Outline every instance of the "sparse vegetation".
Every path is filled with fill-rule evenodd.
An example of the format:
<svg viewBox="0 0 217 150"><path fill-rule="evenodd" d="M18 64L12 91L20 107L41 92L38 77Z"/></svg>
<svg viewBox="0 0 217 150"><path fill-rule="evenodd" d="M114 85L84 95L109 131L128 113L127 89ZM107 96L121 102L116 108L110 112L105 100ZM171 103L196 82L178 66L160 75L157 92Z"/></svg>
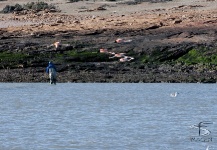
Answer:
<svg viewBox="0 0 217 150"><path fill-rule="evenodd" d="M206 54L207 51L204 49L193 49L190 51L185 55L181 57L176 61L181 62L182 62L189 65L194 64L215 64L216 66L217 62L217 54L214 54L214 53L210 55L211 54Z"/></svg>
<svg viewBox="0 0 217 150"><path fill-rule="evenodd" d="M4 52L0 53L0 62L9 61L19 61L20 60L29 57L25 54L21 53L13 53Z"/></svg>
<svg viewBox="0 0 217 150"><path fill-rule="evenodd" d="M3 13L20 12L18 11L29 10L40 11L48 9L49 10L54 9L52 10L57 10L57 9L53 4L49 4L44 2L33 2L25 4L22 6L19 4L15 4L14 6L8 5L5 6L1 12Z"/></svg>
<svg viewBox="0 0 217 150"><path fill-rule="evenodd" d="M27 9L26 10L30 9L34 10L39 11L47 9L56 9L56 7L55 6L51 4L49 5L48 3L42 2L38 2L34 3L36 2L30 2L32 3L28 3L24 5L23 4L23 9Z"/></svg>
<svg viewBox="0 0 217 150"><path fill-rule="evenodd" d="M95 62L110 61L109 57L105 54L100 53L97 51L83 51L79 52L75 50L70 50L60 54L62 53L57 53L53 54L49 52L45 53L32 54L28 55L27 55L23 53L12 53L4 52L0 53L0 64L3 65L5 66L3 67L9 67L9 68L17 66L17 64L24 62L31 62L29 63L36 61L42 61L47 60L50 58L56 61L61 63L64 62L72 62L70 61L77 62Z"/></svg>
<svg viewBox="0 0 217 150"><path fill-rule="evenodd" d="M161 64L162 63L178 64L193 65L199 64L204 65L206 65L206 67L214 65L217 65L217 50L207 50L207 49L203 47L199 47L201 48L193 49L189 50L186 54L182 55L177 55L176 52L165 50L155 50L150 54L144 54L140 56L139 60L142 64L147 63ZM211 55L209 52L211 52L212 51Z"/></svg>
<svg viewBox="0 0 217 150"><path fill-rule="evenodd" d="M21 53L13 53L3 52L1 53L0 54L0 68L13 68L15 67L16 69L17 65L18 64L24 60L25 59L29 57L25 54Z"/></svg>

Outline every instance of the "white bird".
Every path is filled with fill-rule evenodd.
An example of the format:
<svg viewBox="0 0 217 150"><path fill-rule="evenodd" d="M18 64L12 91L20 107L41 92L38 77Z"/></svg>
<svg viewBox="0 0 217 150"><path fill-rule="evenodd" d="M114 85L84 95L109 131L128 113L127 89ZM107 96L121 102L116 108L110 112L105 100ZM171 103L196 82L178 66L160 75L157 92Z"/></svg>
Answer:
<svg viewBox="0 0 217 150"><path fill-rule="evenodd" d="M207 150L209 150L209 144L206 149Z"/></svg>
<svg viewBox="0 0 217 150"><path fill-rule="evenodd" d="M176 93L171 93L170 96L173 97L177 97L178 93L179 92L174 92Z"/></svg>

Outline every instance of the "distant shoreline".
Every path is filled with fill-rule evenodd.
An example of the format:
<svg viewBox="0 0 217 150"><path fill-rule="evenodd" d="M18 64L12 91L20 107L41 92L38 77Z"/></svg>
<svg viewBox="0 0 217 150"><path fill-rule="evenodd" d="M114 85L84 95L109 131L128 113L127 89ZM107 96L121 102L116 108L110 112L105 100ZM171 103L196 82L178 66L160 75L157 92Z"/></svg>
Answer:
<svg viewBox="0 0 217 150"><path fill-rule="evenodd" d="M92 82L137 83L141 82L148 83L158 83L162 82L175 83L216 83L217 67L216 69L217 30L216 1L210 2L202 0L197 1L177 0L171 1L164 3L143 3L135 5L119 4L106 2L106 4L97 1L93 3L83 2L69 3L58 0L54 3L59 6L62 12L45 12L21 14L0 14L0 22L4 23L0 29L0 82L48 82L48 77L45 71L48 61L52 60L57 67L58 73L58 82L70 82L83 83ZM120 62L119 58L110 59L110 55L100 53L100 49L107 49L117 54L124 53L128 56L135 59L125 62ZM6 1L0 1L0 8L3 8L6 3L11 4L15 3L11 0ZM55 48L54 43L59 41L62 45L58 48ZM18 0L16 3L26 3L28 0ZM130 42L116 42L117 39Z"/></svg>

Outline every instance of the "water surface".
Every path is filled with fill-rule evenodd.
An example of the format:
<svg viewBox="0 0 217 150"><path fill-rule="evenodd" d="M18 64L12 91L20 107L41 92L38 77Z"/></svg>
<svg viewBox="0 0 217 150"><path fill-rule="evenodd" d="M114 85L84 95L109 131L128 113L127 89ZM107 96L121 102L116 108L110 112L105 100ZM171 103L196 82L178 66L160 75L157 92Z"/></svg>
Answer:
<svg viewBox="0 0 217 150"><path fill-rule="evenodd" d="M148 150L152 149L159 150L205 150L208 144L212 150L217 149L216 140L216 123L217 117L216 113L217 107L216 103L217 97L217 84L169 84L165 83L157 84L147 84L141 83L137 84L119 83L85 83L81 84L77 83L63 83L55 85L51 85L47 83L0 83L0 93L1 97L0 102L0 149L5 150L11 149L12 150L69 150L73 149L88 150L92 149L97 150L106 150L135 150ZM203 127L211 132L208 136L199 135L199 128L191 128L191 126L203 121L213 122ZM212 141L203 142L190 139L193 137L198 138L212 138ZM177 97L169 97L174 91L179 93Z"/></svg>

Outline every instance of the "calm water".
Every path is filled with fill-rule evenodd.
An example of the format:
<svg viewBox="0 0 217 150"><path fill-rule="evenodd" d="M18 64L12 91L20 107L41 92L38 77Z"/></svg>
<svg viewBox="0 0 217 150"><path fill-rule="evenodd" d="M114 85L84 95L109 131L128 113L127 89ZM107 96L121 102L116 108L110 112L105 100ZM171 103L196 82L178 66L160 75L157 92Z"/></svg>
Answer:
<svg viewBox="0 0 217 150"><path fill-rule="evenodd" d="M54 85L50 85L47 83L0 83L0 149L3 150L92 150L183 150L205 150L208 144L211 150L217 149L217 142L216 144L217 132L216 124L217 120L217 84L145 84L141 83L137 84L111 84L85 83L81 84L73 83L65 83ZM191 126L203 121L208 121L212 124L207 124L201 130L201 134L199 137L199 128L192 128ZM177 97L170 97L171 92L179 92ZM210 131L206 136L204 131ZM209 141L200 141L204 139Z"/></svg>

